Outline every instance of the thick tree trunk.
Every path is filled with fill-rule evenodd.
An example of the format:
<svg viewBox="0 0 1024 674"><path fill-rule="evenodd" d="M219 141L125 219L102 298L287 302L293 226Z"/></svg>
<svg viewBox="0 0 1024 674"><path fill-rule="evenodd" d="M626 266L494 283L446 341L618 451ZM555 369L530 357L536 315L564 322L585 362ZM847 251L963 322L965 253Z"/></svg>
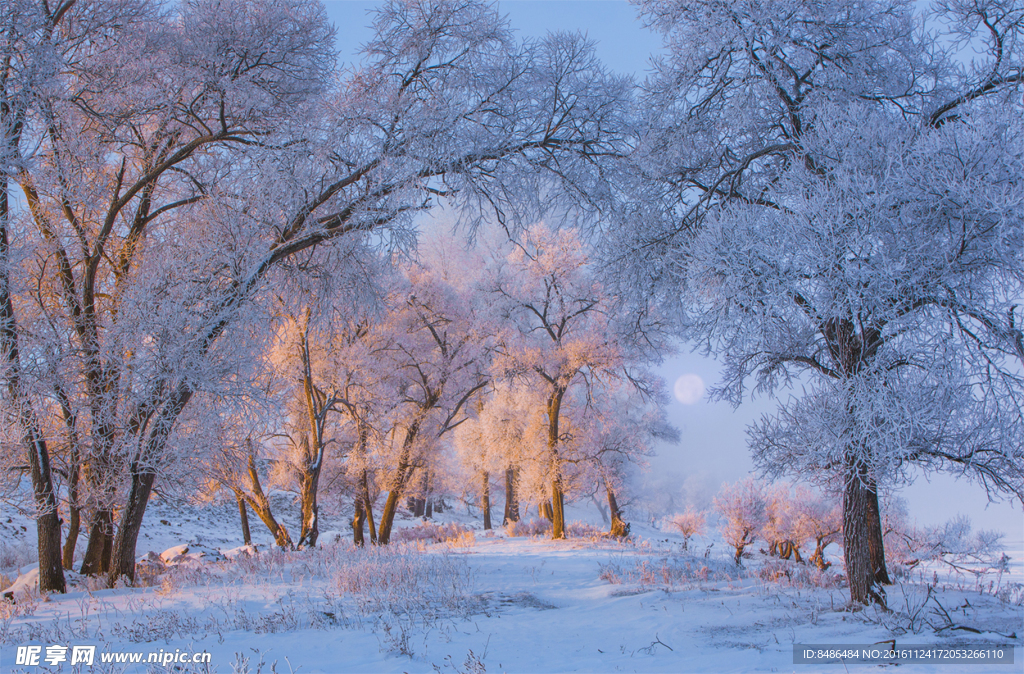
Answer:
<svg viewBox="0 0 1024 674"><path fill-rule="evenodd" d="M503 519L503 526L511 523L518 522L520 518L519 504L517 492L518 474L516 468L510 467L505 470L505 505Z"/></svg>
<svg viewBox="0 0 1024 674"><path fill-rule="evenodd" d="M235 493L240 516L240 521L243 537L244 545L249 546L252 544L251 539L251 535L246 504L244 499L240 493L236 491Z"/></svg>
<svg viewBox="0 0 1024 674"><path fill-rule="evenodd" d="M8 179L5 174L0 183L0 356L5 361L8 402L15 406L22 433L21 441L27 455L30 471L37 522L37 549L39 564L39 588L41 592L66 592L62 561L60 520L56 495L53 484L48 450L29 398L22 386L18 331L10 290L9 222ZM2 112L4 128L13 131L14 126L8 118L11 110L4 104ZM12 139L8 138L3 141L10 144Z"/></svg>
<svg viewBox="0 0 1024 674"><path fill-rule="evenodd" d="M113 513L107 509L100 509L95 512L90 523L90 532L86 550L80 571L84 575L96 576L108 573L110 566L110 558L112 551L114 536Z"/></svg>
<svg viewBox="0 0 1024 674"><path fill-rule="evenodd" d="M884 549L884 540L880 512L880 508L876 484L872 479L868 484L868 489L866 509L868 524L869 548L871 567L874 571L875 582L881 585L892 585L892 581L888 575Z"/></svg>
<svg viewBox="0 0 1024 674"><path fill-rule="evenodd" d="M489 473L483 470L482 477L482 506L484 530L492 530L491 513Z"/></svg>
<svg viewBox="0 0 1024 674"><path fill-rule="evenodd" d="M606 480L606 488L611 519L610 535L618 537L626 537L629 533L629 525L622 519L621 512L611 485Z"/></svg>
<svg viewBox="0 0 1024 674"><path fill-rule="evenodd" d="M866 604L873 601L885 607L885 594L879 579L879 562L884 573L884 550L872 548L872 537L876 535L871 529L878 528L877 537L881 537L880 521L872 515L872 508L877 512L877 492L867 473L867 468L862 462L853 460L848 468L843 499L843 543L847 578L852 602ZM882 560L878 559L875 555L882 555Z"/></svg>

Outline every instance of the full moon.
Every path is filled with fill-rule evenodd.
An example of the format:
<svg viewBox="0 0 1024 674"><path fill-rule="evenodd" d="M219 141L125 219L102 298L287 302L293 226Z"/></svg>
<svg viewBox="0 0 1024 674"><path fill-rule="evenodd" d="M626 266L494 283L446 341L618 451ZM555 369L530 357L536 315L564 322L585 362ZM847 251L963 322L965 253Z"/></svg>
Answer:
<svg viewBox="0 0 1024 674"><path fill-rule="evenodd" d="M705 390L704 382L697 374L684 374L675 381L674 388L674 395L679 402L686 405L691 405L696 403L703 397Z"/></svg>

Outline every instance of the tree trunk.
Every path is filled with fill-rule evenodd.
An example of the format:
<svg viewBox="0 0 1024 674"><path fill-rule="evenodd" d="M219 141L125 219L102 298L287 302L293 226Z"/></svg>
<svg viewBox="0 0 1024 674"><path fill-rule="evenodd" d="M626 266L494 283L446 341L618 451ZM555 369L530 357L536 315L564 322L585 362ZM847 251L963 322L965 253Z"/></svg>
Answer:
<svg viewBox="0 0 1024 674"><path fill-rule="evenodd" d="M378 545L389 545L392 527L399 500L406 487L412 471L410 465L412 447L418 433L420 420L415 420L407 430L399 460L399 464L392 477L391 486L382 514L378 532Z"/></svg>
<svg viewBox="0 0 1024 674"><path fill-rule="evenodd" d="M420 494L413 499L413 516L421 518L425 516L427 502L428 482L428 477L425 469L421 469L420 474Z"/></svg>
<svg viewBox="0 0 1024 674"><path fill-rule="evenodd" d="M884 540L881 521L877 487L873 479L868 484L867 502L866 507L868 523L869 545L871 567L874 571L875 582L882 585L892 585L892 581L888 575L884 550Z"/></svg>
<svg viewBox="0 0 1024 674"><path fill-rule="evenodd" d="M308 333L311 310L306 308L303 319L301 340L299 345L301 360L303 367L303 389L309 427L307 432L303 437L303 457L304 461L301 485L302 519L299 543L299 547L316 547L319 531L318 485L323 464L325 452L324 426L327 412L333 402L326 399L326 397L314 384L310 354Z"/></svg>
<svg viewBox="0 0 1024 674"><path fill-rule="evenodd" d="M6 174L0 180L0 356L5 360L8 401L14 406L23 435L21 441L26 452L30 471L37 522L37 551L39 563L39 588L41 592L66 592L66 587L62 561L60 520L56 495L53 484L48 450L29 398L22 386L19 344L17 326L10 290L10 262L8 230L10 219L8 196L8 178ZM8 117L10 111L5 102L3 109L3 126L10 134L16 127ZM4 139L5 144L15 142L9 137Z"/></svg>
<svg viewBox="0 0 1024 674"><path fill-rule="evenodd" d="M108 509L99 509L94 513L90 526L90 532L86 550L80 571L84 575L97 576L108 572L110 567L110 559L114 537L113 513Z"/></svg>
<svg viewBox="0 0 1024 674"><path fill-rule="evenodd" d="M400 488L393 487L390 491L386 500L382 514L378 535L378 544L383 545L389 544L391 531L400 493Z"/></svg>
<svg viewBox="0 0 1024 674"><path fill-rule="evenodd" d="M81 526L81 509L79 505L79 468L77 460L77 452L73 452L70 471L68 490L69 512L69 524L62 557L64 569L72 569L77 542Z"/></svg>
<svg viewBox="0 0 1024 674"><path fill-rule="evenodd" d="M373 513L373 499L371 499L369 492L367 471L363 470L361 481L363 504L372 544L376 545L378 542L378 534L375 525Z"/></svg>
<svg viewBox="0 0 1024 674"><path fill-rule="evenodd" d="M130 584L135 580L135 550L145 511L156 475L153 470L141 470L137 467L133 466L128 498L122 512L110 559L110 567L107 581L108 587L115 587L119 579L126 578Z"/></svg>
<svg viewBox="0 0 1024 674"><path fill-rule="evenodd" d="M832 564L824 559L824 550L826 546L823 542L823 537L820 538L816 538L816 547L814 552L809 561L815 565L819 570L824 571L828 569Z"/></svg>
<svg viewBox="0 0 1024 674"><path fill-rule="evenodd" d="M364 525L366 517L361 495L356 497L354 507L354 514L352 522L353 536L353 544L359 547L364 547Z"/></svg>
<svg viewBox="0 0 1024 674"><path fill-rule="evenodd" d="M240 520L243 536L244 545L251 546L251 535L246 505L242 495L236 491L235 493L240 516Z"/></svg>
<svg viewBox="0 0 1024 674"><path fill-rule="evenodd" d="M610 535L617 537L623 537L628 536L630 527L622 518L620 509L612 487L606 480L606 488L611 519Z"/></svg>
<svg viewBox="0 0 1024 674"><path fill-rule="evenodd" d="M485 530L491 530L492 528L490 507L491 508L490 500L489 479L489 474L487 471L483 471L482 476L482 500L483 522Z"/></svg>
<svg viewBox="0 0 1024 674"><path fill-rule="evenodd" d="M62 562L65 569L69 570L73 568L74 557L81 526L81 509L79 499L79 485L81 473L79 449L79 438L77 430L77 418L65 389L59 383L54 386L55 394L59 403L68 437L69 454L68 467L68 502L69 524L62 557Z"/></svg>
<svg viewBox="0 0 1024 674"><path fill-rule="evenodd" d="M519 505L517 493L517 486L518 478L516 468L510 467L505 470L505 505L503 519L503 526L511 523L518 522L520 518Z"/></svg>
<svg viewBox="0 0 1024 674"><path fill-rule="evenodd" d="M318 467L303 475L300 488L301 498L302 522L298 548L315 547L319 532L318 521L318 502L317 498L319 475L320 471Z"/></svg>
<svg viewBox="0 0 1024 674"><path fill-rule="evenodd" d="M262 488L255 464L254 458L250 455L248 462L248 471L254 498L245 498L257 515L262 520L274 537L277 545L286 549L293 549L293 545L286 528L274 518L269 500Z"/></svg>
<svg viewBox="0 0 1024 674"><path fill-rule="evenodd" d="M565 392L563 388L557 386L548 403L548 444L551 457L552 467L551 493L552 499L552 540L565 539L564 497L561 470L561 461L559 453L559 429L560 407Z"/></svg>
<svg viewBox="0 0 1024 674"><path fill-rule="evenodd" d="M844 558L848 583L852 602L866 604L873 601L885 607L885 594L879 580L878 560L872 554L885 554L880 550L872 551L872 529L877 527L879 539L881 535L879 519L871 517L872 507L877 511L877 493L872 482L868 482L867 465L852 459L847 472L843 500L843 532ZM884 571L884 556L881 567Z"/></svg>

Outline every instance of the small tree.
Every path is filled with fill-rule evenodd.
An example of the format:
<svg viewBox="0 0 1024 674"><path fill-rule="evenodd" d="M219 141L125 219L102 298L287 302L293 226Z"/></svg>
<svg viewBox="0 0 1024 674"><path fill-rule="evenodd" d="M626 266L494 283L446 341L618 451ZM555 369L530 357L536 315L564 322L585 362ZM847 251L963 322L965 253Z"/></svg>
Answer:
<svg viewBox="0 0 1024 674"><path fill-rule="evenodd" d="M723 520L720 527L724 540L735 549L734 561L738 566L746 548L754 543L767 521L767 496L764 484L749 477L732 485L724 485L714 500L714 505Z"/></svg>
<svg viewBox="0 0 1024 674"><path fill-rule="evenodd" d="M832 564L824 559L825 549L832 543L840 540L842 529L842 513L839 502L833 497L817 495L810 490L799 486L794 488L794 500L792 505L796 521L796 526L800 536L805 540L809 539L815 541L815 548L809 560L824 572Z"/></svg>
<svg viewBox="0 0 1024 674"><path fill-rule="evenodd" d="M672 515L665 520L668 527L677 531L683 536L683 549L687 550L690 539L695 535L700 536L704 535L706 530L706 516L704 511L698 511L689 506L685 512Z"/></svg>

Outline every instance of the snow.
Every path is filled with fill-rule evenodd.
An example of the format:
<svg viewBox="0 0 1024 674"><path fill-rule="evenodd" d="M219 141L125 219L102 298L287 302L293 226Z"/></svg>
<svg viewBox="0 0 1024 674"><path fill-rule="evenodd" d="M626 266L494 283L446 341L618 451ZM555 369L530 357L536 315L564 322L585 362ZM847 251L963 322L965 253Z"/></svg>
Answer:
<svg viewBox="0 0 1024 674"><path fill-rule="evenodd" d="M13 647L28 645L98 645L97 652L178 650L211 653L210 672L269 671L276 662L276 672L508 672L619 671L666 672L815 671L815 666L793 664L793 644L868 644L896 638L898 644L953 643L1016 644L1016 665L971 665L970 672L1020 672L1023 608L997 600L984 580L951 576L938 569L917 569L888 592L894 614L848 609L845 586L813 587L807 568L769 559L757 552L737 570L718 535L691 538L689 554L681 551L682 537L634 520L629 542L593 537L557 541L480 531L474 517L446 510L439 521L474 526L476 536L434 545L418 541L385 549L353 549L340 529L322 539L342 538L315 551L285 552L274 548L264 527L252 526L258 549L240 547L234 502L176 509L157 501L142 538L163 552L141 555L151 576L150 587L99 589L75 574L67 594L31 599L32 569L16 581L22 599L0 621L3 654L0 671L73 671L69 668L14 667ZM981 630L981 634L928 628L921 616L938 625L937 604L950 613L957 624ZM1011 570L998 581L1003 588L1024 581L1020 543L1013 543ZM803 582L773 582L763 578L771 568L805 576ZM179 670L141 665L125 672L204 671L205 665L178 665ZM900 672L937 671L934 665L900 664ZM943 574L931 600L926 589L933 572ZM597 516L594 509L570 508L570 517ZM297 518L297 505L281 506L282 519ZM403 514L398 527L416 526L420 521ZM325 511L321 521L342 524ZM842 569L832 545L833 568ZM938 671L960 671L953 664Z"/></svg>

